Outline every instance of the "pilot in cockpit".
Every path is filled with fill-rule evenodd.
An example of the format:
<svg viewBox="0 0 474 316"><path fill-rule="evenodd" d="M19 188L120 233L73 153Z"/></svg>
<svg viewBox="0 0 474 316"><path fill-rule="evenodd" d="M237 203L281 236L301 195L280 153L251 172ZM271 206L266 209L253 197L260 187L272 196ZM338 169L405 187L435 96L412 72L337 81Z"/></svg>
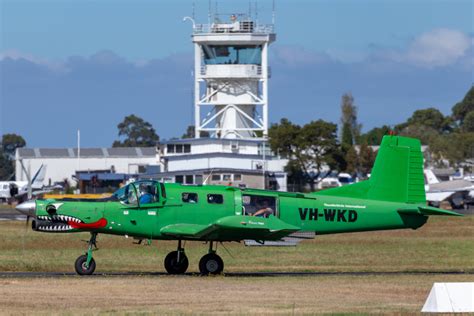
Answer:
<svg viewBox="0 0 474 316"><path fill-rule="evenodd" d="M151 186L146 184L141 184L140 187L140 196L139 201L140 205L151 203L153 202L153 196L151 188Z"/></svg>

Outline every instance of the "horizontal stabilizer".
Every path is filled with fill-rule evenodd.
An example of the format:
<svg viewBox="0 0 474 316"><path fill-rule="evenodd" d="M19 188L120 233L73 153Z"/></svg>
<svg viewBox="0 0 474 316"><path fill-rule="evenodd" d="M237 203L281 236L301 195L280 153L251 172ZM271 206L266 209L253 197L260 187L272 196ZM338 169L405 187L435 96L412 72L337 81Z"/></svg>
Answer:
<svg viewBox="0 0 474 316"><path fill-rule="evenodd" d="M452 211L446 210L441 209L428 206L419 206L419 207L407 209L399 209L398 212L404 214L421 215L430 216L434 215L455 216L461 216L463 215Z"/></svg>

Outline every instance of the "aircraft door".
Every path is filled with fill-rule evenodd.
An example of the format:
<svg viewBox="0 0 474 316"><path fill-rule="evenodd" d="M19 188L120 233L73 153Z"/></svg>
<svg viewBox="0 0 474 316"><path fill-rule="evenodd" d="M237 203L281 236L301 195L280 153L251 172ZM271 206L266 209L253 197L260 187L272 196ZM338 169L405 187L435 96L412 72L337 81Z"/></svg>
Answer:
<svg viewBox="0 0 474 316"><path fill-rule="evenodd" d="M109 217L114 217L117 221L110 221L112 229L116 229L120 232L128 235L146 238L152 238L157 225L158 208L162 205L159 203L159 192L155 181L139 181L125 186L114 193L112 197L113 202L107 203L106 209Z"/></svg>
<svg viewBox="0 0 474 316"><path fill-rule="evenodd" d="M278 206L278 199L273 196L265 196L253 194L247 194L243 193L242 196L242 203L244 215L251 216L265 217L274 216L279 217Z"/></svg>

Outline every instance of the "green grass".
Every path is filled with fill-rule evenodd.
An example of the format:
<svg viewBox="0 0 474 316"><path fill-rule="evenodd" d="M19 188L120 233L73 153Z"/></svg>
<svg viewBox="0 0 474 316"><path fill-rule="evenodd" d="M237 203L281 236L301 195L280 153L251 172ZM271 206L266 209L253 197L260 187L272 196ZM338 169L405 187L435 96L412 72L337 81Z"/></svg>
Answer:
<svg viewBox="0 0 474 316"><path fill-rule="evenodd" d="M242 244L228 243L224 245L229 253L219 244L218 252L225 261L225 272L243 272L264 271L275 272L306 271L310 272L359 271L387 272L392 271L465 271L474 272L474 228L472 215L460 218L448 217L434 217L423 227L418 230L405 230L359 233L317 236L315 240L302 242L298 247L246 247ZM88 233L64 234L38 233L26 228L23 222L0 222L0 271L45 271L72 272L75 259L85 251L87 243L80 241L88 239ZM133 239L115 236L99 235L98 241L99 251L94 252L94 257L97 263L97 272L121 271L164 272L162 261L167 253L176 248L176 242L153 241L151 246L133 244ZM201 256L207 252L207 246L199 242L186 242L186 252L190 261L189 272L198 272L197 264Z"/></svg>

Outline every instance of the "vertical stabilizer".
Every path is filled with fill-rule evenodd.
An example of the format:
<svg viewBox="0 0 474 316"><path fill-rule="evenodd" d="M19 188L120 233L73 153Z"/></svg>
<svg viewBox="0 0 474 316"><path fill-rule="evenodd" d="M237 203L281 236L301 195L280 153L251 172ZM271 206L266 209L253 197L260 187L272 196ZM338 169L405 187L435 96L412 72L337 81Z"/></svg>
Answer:
<svg viewBox="0 0 474 316"><path fill-rule="evenodd" d="M407 203L417 203L426 204L426 200L424 184L423 163L423 156L421 150L421 144L419 140L411 138L398 136L386 135L383 139L376 158L369 180L342 187L322 191L315 194L378 200Z"/></svg>
<svg viewBox="0 0 474 316"><path fill-rule="evenodd" d="M418 139L396 136L384 136L372 170L370 181L370 187L367 198L371 199L410 203L426 203L424 184L423 163L423 156L421 150L421 145Z"/></svg>

